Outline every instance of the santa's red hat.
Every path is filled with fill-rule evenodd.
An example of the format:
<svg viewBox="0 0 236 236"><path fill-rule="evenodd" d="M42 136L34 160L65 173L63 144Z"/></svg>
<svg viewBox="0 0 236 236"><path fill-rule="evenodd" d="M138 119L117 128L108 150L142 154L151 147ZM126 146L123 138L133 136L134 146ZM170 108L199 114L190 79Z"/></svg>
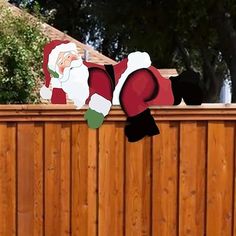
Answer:
<svg viewBox="0 0 236 236"><path fill-rule="evenodd" d="M76 44L72 43L68 41L56 40L54 40L48 44L44 47L44 54L43 69L45 76L45 86L48 88L50 84L51 78L52 77L59 77L58 70L56 64L58 57L59 53L62 52L73 51L77 52Z"/></svg>

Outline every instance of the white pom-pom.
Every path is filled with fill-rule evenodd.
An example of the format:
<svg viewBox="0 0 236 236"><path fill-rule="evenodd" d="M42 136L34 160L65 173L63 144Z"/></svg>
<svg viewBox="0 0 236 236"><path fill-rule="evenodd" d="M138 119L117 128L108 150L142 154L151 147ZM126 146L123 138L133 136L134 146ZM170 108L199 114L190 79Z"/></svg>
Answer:
<svg viewBox="0 0 236 236"><path fill-rule="evenodd" d="M43 85L40 90L40 96L44 99L51 99L52 93L52 91L44 85Z"/></svg>
<svg viewBox="0 0 236 236"><path fill-rule="evenodd" d="M128 56L128 68L132 70L133 72L135 69L146 68L147 68L151 66L151 60L149 54L145 52L141 52L137 51L137 52L130 53Z"/></svg>

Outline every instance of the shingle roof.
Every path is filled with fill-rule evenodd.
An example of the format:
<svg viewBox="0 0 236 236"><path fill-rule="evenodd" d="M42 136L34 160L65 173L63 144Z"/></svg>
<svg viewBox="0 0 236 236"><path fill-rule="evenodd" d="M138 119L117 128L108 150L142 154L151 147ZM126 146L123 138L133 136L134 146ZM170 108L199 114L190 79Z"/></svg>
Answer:
<svg viewBox="0 0 236 236"><path fill-rule="evenodd" d="M83 55L84 55L85 51L87 52L88 56L87 60L98 64L115 64L117 63L113 60L107 57L95 50L91 47L82 43L66 34L49 25L45 23L43 25L43 30L48 37L53 40L57 39L60 40L68 40L75 43L77 46L80 54Z"/></svg>
<svg viewBox="0 0 236 236"><path fill-rule="evenodd" d="M82 43L61 31L55 28L48 24L44 23L42 25L42 31L52 40L58 39L59 40L68 40L75 43L78 47L78 49L81 55L82 55L86 52L88 56L86 60L99 64L116 64L117 62L108 57L105 56L94 49L90 46ZM176 69L159 69L159 70L162 75L163 76L168 78L168 77L177 75L177 73ZM12 4L6 3L9 8L18 14L22 14L23 11ZM29 14L24 12L24 14L28 14L29 16L34 18L33 16Z"/></svg>

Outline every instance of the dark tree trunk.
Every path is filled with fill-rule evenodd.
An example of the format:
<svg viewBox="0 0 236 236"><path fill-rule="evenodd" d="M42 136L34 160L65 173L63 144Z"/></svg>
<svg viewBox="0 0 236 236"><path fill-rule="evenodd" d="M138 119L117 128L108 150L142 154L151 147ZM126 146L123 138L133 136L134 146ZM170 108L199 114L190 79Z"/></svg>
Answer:
<svg viewBox="0 0 236 236"><path fill-rule="evenodd" d="M204 102L210 102L215 103L213 102L218 102L219 98L220 89L223 81L223 78L217 76L215 70L215 63L211 63L207 52L207 48L201 43L201 52L203 60L203 75L205 92L204 95Z"/></svg>
<svg viewBox="0 0 236 236"><path fill-rule="evenodd" d="M232 103L236 103L236 57L234 58L233 59L230 65L229 66L230 73L231 77L232 85Z"/></svg>
<svg viewBox="0 0 236 236"><path fill-rule="evenodd" d="M236 103L236 32L233 26L233 25L230 14L224 7L222 1L218 1L213 15L214 15L213 19L212 19L214 27L215 27L219 38L219 47L230 71L230 73L232 84L232 102Z"/></svg>
<svg viewBox="0 0 236 236"><path fill-rule="evenodd" d="M182 57L184 64L187 70L188 68L188 70L192 69L192 65L190 56L189 56L188 52L184 46L183 42L182 42L178 36L176 36L175 39L178 49Z"/></svg>

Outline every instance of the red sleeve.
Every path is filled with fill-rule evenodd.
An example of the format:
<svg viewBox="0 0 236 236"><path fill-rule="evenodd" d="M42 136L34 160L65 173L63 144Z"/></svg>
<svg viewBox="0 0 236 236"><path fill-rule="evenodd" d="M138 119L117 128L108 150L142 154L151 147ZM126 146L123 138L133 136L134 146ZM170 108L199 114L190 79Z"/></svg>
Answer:
<svg viewBox="0 0 236 236"><path fill-rule="evenodd" d="M127 68L128 59L126 58L124 59L115 65L114 65L113 69L114 67L115 80L117 84L118 82L118 81L121 76Z"/></svg>
<svg viewBox="0 0 236 236"><path fill-rule="evenodd" d="M112 83L110 78L108 74L105 70L95 67L97 68L89 68L89 76L88 81L90 92L88 99L86 100L86 104L88 104L92 95L96 93L108 100L111 101L112 101L112 97L113 93Z"/></svg>

